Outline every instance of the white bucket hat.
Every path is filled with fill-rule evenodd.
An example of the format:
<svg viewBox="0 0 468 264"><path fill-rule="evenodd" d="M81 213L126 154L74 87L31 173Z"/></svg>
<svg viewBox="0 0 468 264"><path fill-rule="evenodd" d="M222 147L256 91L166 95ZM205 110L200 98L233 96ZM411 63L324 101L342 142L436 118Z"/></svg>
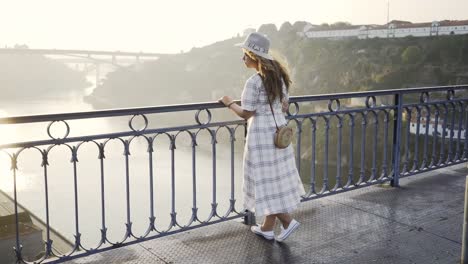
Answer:
<svg viewBox="0 0 468 264"><path fill-rule="evenodd" d="M273 57L270 55L268 53L270 45L270 40L264 35L260 33L254 32L249 34L243 43L236 44L236 46L239 46L243 48L252 52L257 55L270 60L273 60Z"/></svg>

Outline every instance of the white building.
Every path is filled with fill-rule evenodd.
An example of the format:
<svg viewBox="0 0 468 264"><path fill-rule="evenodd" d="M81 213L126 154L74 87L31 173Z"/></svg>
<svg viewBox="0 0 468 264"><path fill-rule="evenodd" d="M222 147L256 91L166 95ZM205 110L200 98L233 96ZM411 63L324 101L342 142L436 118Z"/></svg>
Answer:
<svg viewBox="0 0 468 264"><path fill-rule="evenodd" d="M334 39L351 38L353 37L361 39L374 38L399 38L411 36L420 37L446 35L457 35L468 34L468 20L454 21L447 20L422 23L413 23L405 21L394 20L385 25L363 25L340 27L342 28L325 29L319 26L308 25L305 27L303 32L298 32L298 35L313 39L314 38L325 38Z"/></svg>
<svg viewBox="0 0 468 264"><path fill-rule="evenodd" d="M319 27L319 26L311 24L312 23L307 23L303 28L303 30L299 32L297 32L298 35L302 37L306 37L306 33L310 31L312 31Z"/></svg>
<svg viewBox="0 0 468 264"><path fill-rule="evenodd" d="M437 135L441 139L444 135L445 139L450 139L450 136L452 136L454 140L458 140L458 134L460 129L456 123L453 129L447 123L445 130L445 136L443 133L444 120L439 120L436 131L435 121L434 117L429 120L428 128L427 128L429 136L433 136L435 131ZM412 118L410 122L410 133L417 134L418 125L416 118ZM422 117L419 126L419 135L425 135L426 131L426 118ZM465 140L465 131L464 127L461 127L460 136L460 140Z"/></svg>
<svg viewBox="0 0 468 264"><path fill-rule="evenodd" d="M360 34L360 27L353 26L349 26L351 27L331 30L327 30L313 29L306 32L305 33L306 37L309 38L333 38L338 39L343 38L354 37L358 37Z"/></svg>

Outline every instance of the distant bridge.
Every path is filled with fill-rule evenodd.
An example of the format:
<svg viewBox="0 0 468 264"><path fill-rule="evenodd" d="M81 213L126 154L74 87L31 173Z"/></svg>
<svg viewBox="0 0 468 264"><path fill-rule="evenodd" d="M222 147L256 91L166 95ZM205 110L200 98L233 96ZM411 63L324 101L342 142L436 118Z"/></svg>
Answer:
<svg viewBox="0 0 468 264"><path fill-rule="evenodd" d="M59 49L40 49L18 48L0 48L0 54L25 54L48 55L57 55L74 56L72 55L79 56L86 56L88 57L106 55L104 56L121 57L135 57L139 58L144 57L150 57L154 58L163 56L164 54L157 53L137 52L108 51L101 51L81 50Z"/></svg>
<svg viewBox="0 0 468 264"><path fill-rule="evenodd" d="M83 63L91 60L95 64L111 64L118 67L123 66L118 64L117 59L118 57L120 63L127 63L131 62L130 57L135 57L137 64L142 59L157 59L166 54L159 53L137 52L107 51L80 50L64 49L40 49L18 48L0 48L0 55L5 54L30 55L41 55L62 56L79 58L80 59L62 58L55 58L65 63ZM103 56L110 57L109 59L102 58Z"/></svg>
<svg viewBox="0 0 468 264"><path fill-rule="evenodd" d="M87 50L59 49L40 49L18 48L0 48L0 55L8 54L25 55L39 55L58 56L53 59L66 63L73 63L77 64L81 63L87 65L89 62L95 65L93 69L96 71L96 82L98 85L100 78L100 64L109 64L118 67L123 67L124 65L133 64L137 67L141 60L155 60L167 54L142 52L103 51ZM85 69L89 69L86 65Z"/></svg>

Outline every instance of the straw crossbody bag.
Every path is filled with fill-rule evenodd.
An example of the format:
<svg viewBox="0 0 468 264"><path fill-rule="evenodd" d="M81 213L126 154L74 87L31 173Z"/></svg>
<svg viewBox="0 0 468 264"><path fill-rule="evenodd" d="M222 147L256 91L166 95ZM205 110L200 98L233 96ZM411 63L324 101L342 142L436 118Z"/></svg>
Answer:
<svg viewBox="0 0 468 264"><path fill-rule="evenodd" d="M269 103L275 123L277 129L275 133L274 139L274 143L276 147L281 149L285 148L289 146L292 140L293 132L292 128L289 127L285 125L278 127L274 114L274 113L271 102L269 97L267 95Z"/></svg>

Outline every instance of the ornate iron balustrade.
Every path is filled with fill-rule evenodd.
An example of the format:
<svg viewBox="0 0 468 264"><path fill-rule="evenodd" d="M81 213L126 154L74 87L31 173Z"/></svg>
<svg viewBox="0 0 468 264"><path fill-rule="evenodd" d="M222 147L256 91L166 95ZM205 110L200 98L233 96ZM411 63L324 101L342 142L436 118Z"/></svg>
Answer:
<svg viewBox="0 0 468 264"><path fill-rule="evenodd" d="M0 145L0 151L5 154L11 167L11 175L0 175L2 181L11 180L12 184L11 193L15 216L15 243L12 247L18 260L22 262L60 262L220 222L245 217L245 221L252 221L253 214L243 211L238 201L235 165L241 163L242 148L246 122L233 118L221 104L213 102L192 104L73 113L0 118L0 127L40 124L47 124L46 131L49 138L36 140L10 142ZM467 128L468 124L468 86L450 86L291 97L288 115L289 125L296 129L295 144L297 166L308 192L303 198L304 201L376 184L390 182L392 186L398 186L400 178L464 162L467 160L468 144ZM24 164L20 161L28 150L40 160L43 194L43 220L45 245L41 257L24 256L19 216L19 211L22 207L18 194L18 182L22 176ZM69 252L59 252L53 247L50 202L50 167L55 160L51 158L54 148L64 148L71 162L71 200L73 231L64 237L75 237ZM96 173L99 185L94 192L98 197L100 230L95 230L99 235L99 242L91 248L83 244L82 206L79 202L81 197L89 195L89 188L84 189L80 187L82 176L78 165L85 146L93 146L98 162ZM113 176L105 173L111 168L105 161L114 152L109 150L111 142L116 142L123 152L123 167L124 177L118 181L123 183L124 202L120 210L125 212L124 234L121 240L110 239L109 206L108 185ZM168 198L168 228L161 228L158 222L162 214L155 208L159 193L155 191L155 177L160 171L154 167L158 160L155 155L160 138L166 138L169 147ZM137 207L132 204L131 188L135 175L145 175L148 185L138 186L137 193L145 187L148 192L146 229L142 232L136 232L133 223L136 219L132 214ZM73 122L79 126L85 126L85 120L99 120L123 117L127 124L123 131L103 133L89 133L73 136ZM198 174L197 151L208 152L211 164L209 203L200 204L200 174ZM188 171L190 182L177 183L177 147L178 143L187 144L185 151L191 161L181 165ZM146 173L131 174L132 162L139 163L131 158L133 144L144 146ZM190 191L191 207L184 212L176 210L176 201L183 187ZM172 125L152 126L160 121L159 116L178 113L176 118L168 118ZM219 171L229 171L222 194L218 188L221 177ZM195 124L188 126L186 116L179 117L183 112L193 116L194 111ZM63 136L54 136L54 127L62 123ZM200 215L200 206L208 210L207 216ZM227 204L227 209L221 210L218 203ZM214 121L216 115L227 120ZM189 220L183 221L179 218L182 214ZM221 164L220 155L227 161ZM219 154L222 145L225 151ZM142 127L137 129L138 122Z"/></svg>

